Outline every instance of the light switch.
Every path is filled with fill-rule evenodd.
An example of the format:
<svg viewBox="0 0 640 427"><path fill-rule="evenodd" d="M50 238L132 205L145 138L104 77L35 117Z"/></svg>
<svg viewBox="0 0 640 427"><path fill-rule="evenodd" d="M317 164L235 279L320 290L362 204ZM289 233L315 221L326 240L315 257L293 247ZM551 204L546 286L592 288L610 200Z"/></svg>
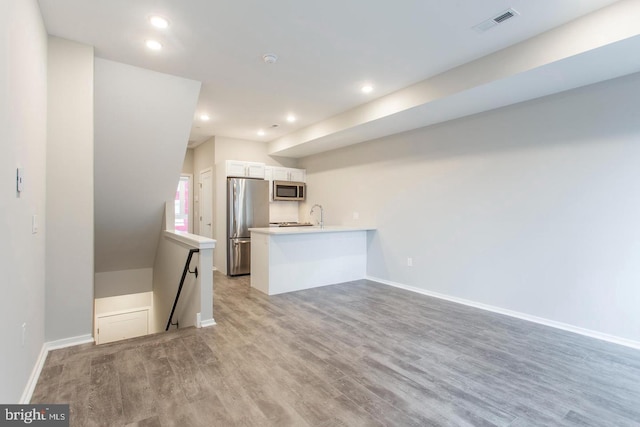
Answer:
<svg viewBox="0 0 640 427"><path fill-rule="evenodd" d="M24 169L22 168L18 168L17 171L17 188L16 186L17 192L22 192L23 190L23 181Z"/></svg>
<svg viewBox="0 0 640 427"><path fill-rule="evenodd" d="M37 234L38 232L38 219L36 214L35 213L32 217L32 234Z"/></svg>

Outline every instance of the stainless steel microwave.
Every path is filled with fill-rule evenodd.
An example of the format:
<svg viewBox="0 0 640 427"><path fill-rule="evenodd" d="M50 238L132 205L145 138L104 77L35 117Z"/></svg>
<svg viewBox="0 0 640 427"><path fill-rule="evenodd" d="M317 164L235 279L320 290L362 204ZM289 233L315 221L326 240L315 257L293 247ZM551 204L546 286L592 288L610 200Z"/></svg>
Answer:
<svg viewBox="0 0 640 427"><path fill-rule="evenodd" d="M305 200L306 194L306 184L302 182L278 181L273 181L273 201L301 201Z"/></svg>

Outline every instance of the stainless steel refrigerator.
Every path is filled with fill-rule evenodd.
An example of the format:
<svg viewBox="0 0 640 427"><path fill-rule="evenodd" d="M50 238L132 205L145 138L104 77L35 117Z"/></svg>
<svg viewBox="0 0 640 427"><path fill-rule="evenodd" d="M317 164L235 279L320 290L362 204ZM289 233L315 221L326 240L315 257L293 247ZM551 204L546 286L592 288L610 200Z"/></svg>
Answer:
<svg viewBox="0 0 640 427"><path fill-rule="evenodd" d="M269 181L257 179L241 178L227 178L227 275L232 276L250 274L251 242L249 227L269 227Z"/></svg>

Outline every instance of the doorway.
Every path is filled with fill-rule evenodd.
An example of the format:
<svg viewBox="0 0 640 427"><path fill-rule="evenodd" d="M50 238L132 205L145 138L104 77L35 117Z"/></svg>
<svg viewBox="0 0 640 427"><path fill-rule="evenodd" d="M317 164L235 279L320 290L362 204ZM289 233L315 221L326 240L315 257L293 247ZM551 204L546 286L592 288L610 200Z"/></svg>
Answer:
<svg viewBox="0 0 640 427"><path fill-rule="evenodd" d="M181 174L176 192L175 203L175 230L184 232L193 233L192 198L193 191L192 186L192 175L188 174Z"/></svg>
<svg viewBox="0 0 640 427"><path fill-rule="evenodd" d="M206 237L213 238L213 184L212 180L213 176L213 172L212 168L208 168L200 171L199 182L199 235Z"/></svg>

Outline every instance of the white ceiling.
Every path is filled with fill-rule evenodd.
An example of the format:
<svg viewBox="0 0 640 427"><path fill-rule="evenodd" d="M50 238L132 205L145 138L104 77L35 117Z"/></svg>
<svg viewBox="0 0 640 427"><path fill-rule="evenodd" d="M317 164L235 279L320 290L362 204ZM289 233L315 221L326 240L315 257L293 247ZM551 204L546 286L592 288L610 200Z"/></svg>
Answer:
<svg viewBox="0 0 640 427"><path fill-rule="evenodd" d="M274 141L381 97L511 46L616 2L612 0L447 0L404 0L393 2L362 0L325 0L321 2L285 0L254 0L234 1L192 0L186 1L164 0L39 0L48 34L95 46L96 56L161 72L203 81L196 115L207 112L212 119L205 123L194 118L190 141L201 142L215 135L251 140ZM478 33L471 27L511 7L521 15L483 33ZM148 24L148 17L157 13L171 20L169 29L159 31ZM149 38L159 39L165 48L159 53L150 52L143 44ZM279 58L275 65L262 62L263 53L275 53ZM374 93L366 95L359 91L365 81L375 85ZM293 112L299 120L291 125L284 118ZM264 128L268 133L261 138L256 131ZM638 3L634 0L625 0L619 3Z"/></svg>

